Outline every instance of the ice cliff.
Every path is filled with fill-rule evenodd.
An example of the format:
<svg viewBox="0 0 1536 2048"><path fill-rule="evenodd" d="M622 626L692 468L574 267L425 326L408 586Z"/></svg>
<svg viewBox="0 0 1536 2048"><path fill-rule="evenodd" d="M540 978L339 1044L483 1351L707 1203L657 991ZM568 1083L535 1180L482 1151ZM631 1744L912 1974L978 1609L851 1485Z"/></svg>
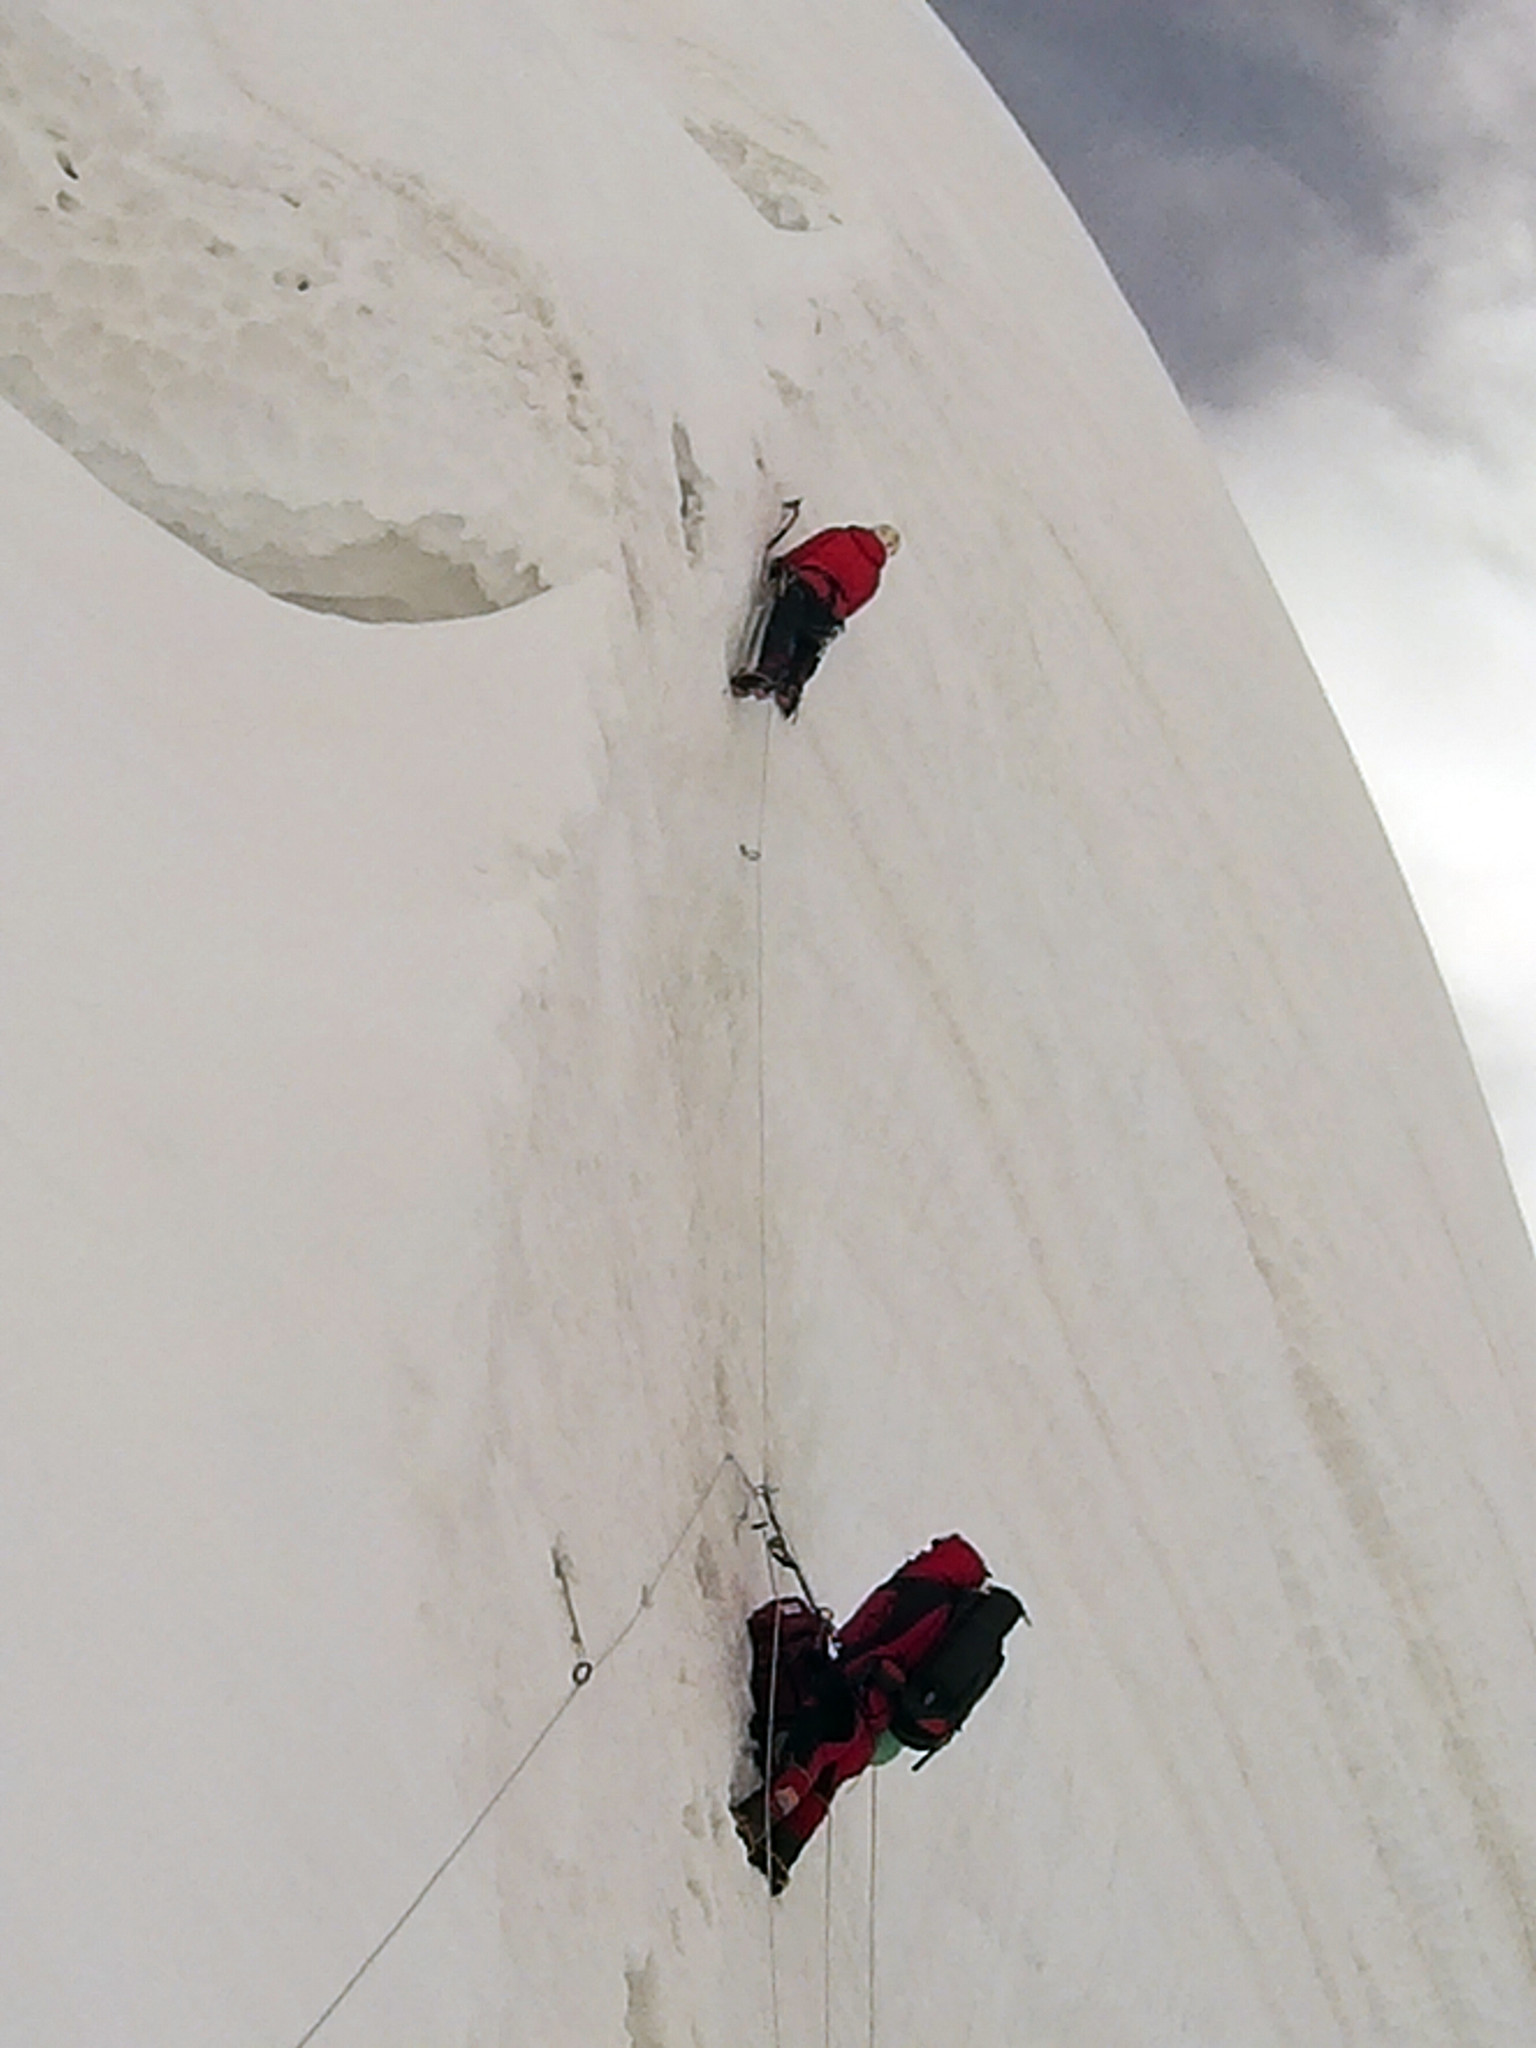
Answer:
<svg viewBox="0 0 1536 2048"><path fill-rule="evenodd" d="M335 2046L966 2042L1013 2048L1525 2047L1536 2034L1536 1682L1532 1260L1454 1018L1350 758L1204 451L1083 233L1007 116L920 0L561 0L21 0L0 23L0 550L5 915L0 1122L7 2029L31 2048L294 2048L521 1757L529 1763L447 1874L314 2037ZM963 1527L1036 1614L1005 1681L931 1771L882 1778L873 1869L867 1784L772 1912L725 1819L744 1721L742 1616L768 1584L731 1456L774 1479L801 1560L839 1612L934 1532ZM758 549L786 494L816 523L890 518L907 545L788 728L721 687ZM557 1551L597 1673L576 1695Z"/></svg>

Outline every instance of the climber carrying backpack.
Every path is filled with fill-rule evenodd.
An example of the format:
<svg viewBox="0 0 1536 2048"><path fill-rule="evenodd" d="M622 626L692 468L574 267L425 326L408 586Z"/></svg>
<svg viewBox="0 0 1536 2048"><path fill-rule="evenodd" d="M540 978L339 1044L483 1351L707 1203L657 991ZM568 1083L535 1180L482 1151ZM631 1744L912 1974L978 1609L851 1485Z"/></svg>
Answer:
<svg viewBox="0 0 1536 2048"><path fill-rule="evenodd" d="M896 528L884 524L869 528L854 526L824 529L768 565L770 606L755 663L731 677L730 689L737 697L772 697L786 718L795 717L803 691L831 640L841 631L848 618L875 595L885 565L901 544Z"/></svg>
<svg viewBox="0 0 1536 2048"><path fill-rule="evenodd" d="M986 1562L962 1536L938 1538L870 1594L835 1636L824 1618L800 1599L770 1601L748 1619L752 1649L753 1749L764 1783L736 1804L732 1814L751 1863L767 1875L777 1894L841 1785L906 1748L923 1753L915 1769L951 1740L1003 1667L1003 1639L1026 1613L1016 1594L989 1583Z"/></svg>

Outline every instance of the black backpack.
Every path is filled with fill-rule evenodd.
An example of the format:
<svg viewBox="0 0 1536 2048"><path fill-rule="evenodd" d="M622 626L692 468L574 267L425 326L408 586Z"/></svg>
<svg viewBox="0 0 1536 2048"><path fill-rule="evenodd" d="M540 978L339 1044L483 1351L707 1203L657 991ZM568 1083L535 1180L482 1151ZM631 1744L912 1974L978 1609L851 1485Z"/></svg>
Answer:
<svg viewBox="0 0 1536 2048"><path fill-rule="evenodd" d="M1022 1602L1005 1587L962 1592L955 1601L951 1622L938 1646L911 1675L894 1700L889 1729L904 1746L932 1753L950 1740L1003 1668L1003 1641L1020 1620L1029 1620Z"/></svg>

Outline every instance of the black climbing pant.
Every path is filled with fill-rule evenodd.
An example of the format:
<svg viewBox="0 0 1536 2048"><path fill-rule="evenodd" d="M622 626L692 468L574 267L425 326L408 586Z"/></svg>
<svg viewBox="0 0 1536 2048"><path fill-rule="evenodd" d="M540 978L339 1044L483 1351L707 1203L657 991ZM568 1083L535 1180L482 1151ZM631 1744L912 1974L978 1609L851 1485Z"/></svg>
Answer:
<svg viewBox="0 0 1536 2048"><path fill-rule="evenodd" d="M756 667L759 674L774 685L774 694L782 709L791 715L829 643L842 628L827 601L807 583L790 573L776 597L767 622Z"/></svg>

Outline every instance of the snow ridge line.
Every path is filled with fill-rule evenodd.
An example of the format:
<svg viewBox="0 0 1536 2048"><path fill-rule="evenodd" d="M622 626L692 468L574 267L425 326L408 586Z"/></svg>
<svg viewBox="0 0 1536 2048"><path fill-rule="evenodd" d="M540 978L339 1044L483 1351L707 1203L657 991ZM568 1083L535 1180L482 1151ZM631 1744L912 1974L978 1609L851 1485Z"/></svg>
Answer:
<svg viewBox="0 0 1536 2048"><path fill-rule="evenodd" d="M622 1646L654 1603L655 1595L728 1468L732 1468L755 1499L759 1493L732 1452L724 1453L699 1496L690 1515L651 1578L643 1583L635 1608L603 1651L592 1661L588 1678L578 1681L572 1678L568 1691L510 1769L418 1891L313 2022L296 2040L293 2048L307 2048L419 1910L533 1760L576 1699Z"/></svg>

